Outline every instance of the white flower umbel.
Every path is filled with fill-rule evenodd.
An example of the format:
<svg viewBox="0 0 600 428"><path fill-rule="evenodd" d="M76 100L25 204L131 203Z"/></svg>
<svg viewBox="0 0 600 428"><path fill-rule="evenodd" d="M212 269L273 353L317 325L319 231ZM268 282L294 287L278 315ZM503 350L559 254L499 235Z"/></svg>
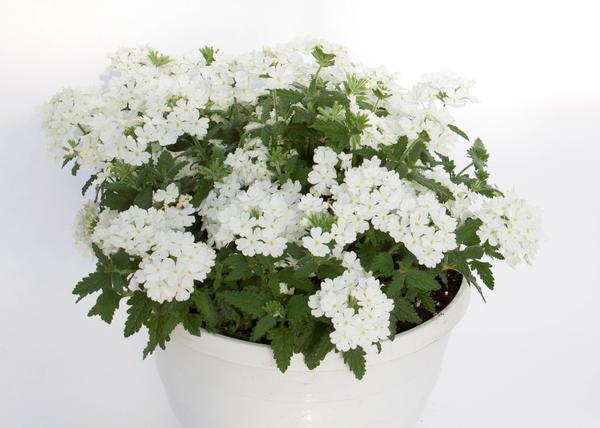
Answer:
<svg viewBox="0 0 600 428"><path fill-rule="evenodd" d="M234 241L238 250L249 257L259 254L276 257L282 255L288 243L298 240L304 229L300 224L303 214L299 206L301 195L299 182L288 181L280 186L270 181L261 146L256 149L239 149L227 158L226 163L236 169L221 182L216 183L214 188L203 202L199 212L203 221L203 228L208 232L208 242L220 248Z"/></svg>
<svg viewBox="0 0 600 428"><path fill-rule="evenodd" d="M510 194L505 197L496 197L483 200L481 208L477 213L477 217L482 220L482 224L477 233L482 242L488 242L493 246L499 246L499 250L511 266L518 264L522 259L529 263L536 253L539 240L542 236L540 211L528 206L525 200Z"/></svg>
<svg viewBox="0 0 600 428"><path fill-rule="evenodd" d="M424 188L417 189L413 183L399 178L398 174L381 166L379 158L364 161L361 167L347 169L344 181L341 185L332 187L332 211L338 221L332 227L332 232L337 243L343 245L351 243L356 239L356 234L366 232L370 226L387 233L397 242L403 243L417 258L420 263L428 267L435 267L442 259L446 252L456 248L455 230L457 223L455 219L448 215L446 207L439 202L434 193Z"/></svg>
<svg viewBox="0 0 600 428"><path fill-rule="evenodd" d="M194 280L203 281L214 265L215 253L206 243L195 242L194 235L184 230L193 224L195 210L191 205L188 198L180 197L177 206L170 206L166 204L176 202L178 191L174 185L169 185L166 190L160 190L154 193L153 199L165 204L162 209L152 207L147 210L134 206L125 211L118 213L107 209L101 213L91 238L105 254L110 255L122 248L128 255L141 257L139 268L131 278L129 286L131 290L145 289L149 297L158 302L177 300L187 300L194 288Z"/></svg>
<svg viewBox="0 0 600 428"><path fill-rule="evenodd" d="M346 270L342 275L332 279L327 279L322 282L320 290L309 298L309 305L315 317L326 317L331 319L334 329L330 336L331 341L339 351L343 352L360 347L367 348L376 343L386 340L390 334L389 327L389 319L393 306L393 301L386 296L381 290L381 284L377 279L366 273L361 269Z"/></svg>

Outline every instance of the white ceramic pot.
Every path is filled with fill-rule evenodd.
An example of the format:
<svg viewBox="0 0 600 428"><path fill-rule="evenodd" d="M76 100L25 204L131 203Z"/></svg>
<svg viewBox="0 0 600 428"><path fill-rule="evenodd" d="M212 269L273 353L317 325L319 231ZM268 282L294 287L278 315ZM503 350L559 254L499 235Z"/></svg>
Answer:
<svg viewBox="0 0 600 428"><path fill-rule="evenodd" d="M368 356L367 372L363 380L358 381L344 364L339 354L330 353L318 368L311 371L304 365L301 355L295 355L287 372L283 375L277 369L269 347L204 332L201 337L192 336L180 328L175 331L165 351L159 351L156 355L157 366L174 413L185 428L338 428L413 428L420 417L432 389L437 380L450 331L462 317L469 303L470 289L464 282L457 295L449 305L432 319L415 328L397 335L393 341L385 343L381 353Z"/></svg>

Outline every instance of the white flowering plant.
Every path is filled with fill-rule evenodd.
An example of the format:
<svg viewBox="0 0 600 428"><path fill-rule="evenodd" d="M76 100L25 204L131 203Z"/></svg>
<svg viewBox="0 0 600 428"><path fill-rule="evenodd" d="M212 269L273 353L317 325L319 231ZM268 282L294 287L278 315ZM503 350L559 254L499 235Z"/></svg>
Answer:
<svg viewBox="0 0 600 428"><path fill-rule="evenodd" d="M110 322L122 301L128 308L124 336L130 336L145 326L150 334L144 357L166 344L178 324L195 336L207 331L271 345L278 368L285 372L294 354L302 354L307 367L315 369L329 352L339 352L358 379L364 375L367 352L436 314L453 296L463 280L481 291L479 283L494 288L491 259L506 260L511 266L534 256L540 234L539 213L513 194L504 194L490 182L487 170L488 153L480 139L470 143L466 134L455 124L448 110L470 103L472 82L451 74L431 74L408 90L400 86L394 74L356 64L341 47L324 42L303 41L229 58L209 46L186 55L168 56L148 47L121 50L112 55L103 86L84 90L63 90L46 105L44 127L54 150L75 175L80 169L90 175L81 192L95 197L79 212L76 235L81 243L95 252L97 269L74 287L79 299L94 294L98 296L89 313ZM459 170L450 156L455 149L465 151L471 162Z"/></svg>

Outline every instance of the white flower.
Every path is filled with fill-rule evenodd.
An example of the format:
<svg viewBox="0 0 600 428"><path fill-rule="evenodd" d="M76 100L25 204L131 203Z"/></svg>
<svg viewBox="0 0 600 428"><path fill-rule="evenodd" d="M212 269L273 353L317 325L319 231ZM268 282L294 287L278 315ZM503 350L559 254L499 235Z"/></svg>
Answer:
<svg viewBox="0 0 600 428"><path fill-rule="evenodd" d="M331 319L334 329L330 336L331 341L339 351L344 352L359 346L365 348L379 342L387 340L389 333L389 317L394 306L393 301L386 296L381 290L381 285L378 280L354 265L356 254L348 253L342 257L349 262L354 268L333 279L325 279L321 284L320 290L309 298L309 306L314 317L324 316Z"/></svg>
<svg viewBox="0 0 600 428"><path fill-rule="evenodd" d="M504 197L496 197L483 200L481 208L475 215L483 221L477 233L482 242L487 242L494 247L498 246L500 252L511 266L515 266L523 259L529 263L536 254L538 245L542 235L539 210L529 207L524 200L510 194Z"/></svg>
<svg viewBox="0 0 600 428"><path fill-rule="evenodd" d="M330 249L327 245L332 239L332 235L327 232L323 232L320 227L311 228L310 235L302 238L302 242L303 246L311 252L314 256L323 257L330 253Z"/></svg>
<svg viewBox="0 0 600 428"><path fill-rule="evenodd" d="M153 201L158 203L162 202L166 205L172 204L176 201L179 196L179 189L175 183L172 183L167 186L165 190L161 189L155 191L153 197Z"/></svg>

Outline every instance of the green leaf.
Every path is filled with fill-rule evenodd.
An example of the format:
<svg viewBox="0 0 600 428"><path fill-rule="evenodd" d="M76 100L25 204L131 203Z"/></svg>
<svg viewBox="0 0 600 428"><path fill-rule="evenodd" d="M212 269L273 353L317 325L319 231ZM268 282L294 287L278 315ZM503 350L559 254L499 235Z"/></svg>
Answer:
<svg viewBox="0 0 600 428"><path fill-rule="evenodd" d="M266 315L260 319L255 326L253 331L250 337L250 340L255 342L259 340L263 337L273 328L277 325L277 319L270 315Z"/></svg>
<svg viewBox="0 0 600 428"><path fill-rule="evenodd" d="M227 291L219 293L219 297L223 299L223 300L239 309L243 312L255 318L259 318L265 314L264 306L270 299L269 295L261 293L248 291Z"/></svg>
<svg viewBox="0 0 600 428"><path fill-rule="evenodd" d="M152 201L153 195L153 188L148 187L140 191L137 195L133 201L133 204L143 209L148 209L152 207L153 199Z"/></svg>
<svg viewBox="0 0 600 428"><path fill-rule="evenodd" d="M281 372L285 372L290 364L294 349L294 337L287 327L282 326L271 331L269 336L271 340L271 345L277 366Z"/></svg>
<svg viewBox="0 0 600 428"><path fill-rule="evenodd" d="M90 310L88 313L88 316L99 315L101 319L110 324L112 321L115 312L119 305L120 300L121 296L113 290L103 289L102 293L98 297L96 303Z"/></svg>
<svg viewBox="0 0 600 428"><path fill-rule="evenodd" d="M170 58L166 55L164 55L155 50L150 49L152 50L149 50L148 57L154 66L159 67L165 65L170 62Z"/></svg>
<svg viewBox="0 0 600 428"><path fill-rule="evenodd" d="M128 317L125 323L124 333L125 337L129 337L140 330L142 326L148 319L152 312L153 303L144 292L137 291L128 299L127 303L129 307L127 311Z"/></svg>
<svg viewBox="0 0 600 428"><path fill-rule="evenodd" d="M457 228L455 232L456 236L456 240L458 244L471 245L475 245L479 244L480 240L476 233L482 224L481 220L477 218L467 218L461 226Z"/></svg>
<svg viewBox="0 0 600 428"><path fill-rule="evenodd" d="M392 274L394 267L394 263L391 254L387 253L378 253L372 260L370 267L374 272L378 272L386 276L388 276Z"/></svg>
<svg viewBox="0 0 600 428"><path fill-rule="evenodd" d="M220 50L214 48L210 46L203 46L205 47L199 49L205 60L208 66L214 62L216 53Z"/></svg>
<svg viewBox="0 0 600 428"><path fill-rule="evenodd" d="M98 175L94 174L90 176L83 186L81 190L81 194L84 195L88 192L87 191L98 177L96 176Z"/></svg>
<svg viewBox="0 0 600 428"><path fill-rule="evenodd" d="M484 256L484 251L482 247L478 245L472 245L463 249L462 253L464 258L467 259L479 259Z"/></svg>
<svg viewBox="0 0 600 428"><path fill-rule="evenodd" d="M436 280L434 275L428 271L416 270L412 270L405 273L406 278L405 281L407 287L419 290L426 291L431 291L439 289L441 287L440 283Z"/></svg>
<svg viewBox="0 0 600 428"><path fill-rule="evenodd" d="M478 137L471 147L467 151L469 157L471 158L476 169L484 169L486 166L489 159L489 154L486 149L482 141Z"/></svg>
<svg viewBox="0 0 600 428"><path fill-rule="evenodd" d="M223 260L223 264L229 267L233 270L225 277L225 281L239 281L239 280L251 278L253 274L252 270L251 270L246 257L241 254L234 254Z"/></svg>
<svg viewBox="0 0 600 428"><path fill-rule="evenodd" d="M294 277L298 279L302 279L307 278L313 273L317 270L318 266L316 262L312 256L308 256L301 260L299 265L297 269L296 269L294 273Z"/></svg>
<svg viewBox="0 0 600 428"><path fill-rule="evenodd" d="M166 342L170 339L170 335L175 328L181 321L181 315L176 312L167 314L160 314L151 316L146 325L148 329L149 336L149 340L147 345L143 352L143 357L144 359L153 352L158 345L161 349L165 349Z"/></svg>
<svg viewBox="0 0 600 428"><path fill-rule="evenodd" d="M132 206L138 193L136 189L124 183L118 182L114 183L110 183L106 184L104 192L102 196L102 205L107 208L113 209L119 211L124 211Z"/></svg>
<svg viewBox="0 0 600 428"><path fill-rule="evenodd" d="M313 48L312 53L313 56L316 60L320 67L327 67L335 65L335 54L327 53L324 52L321 47L317 45Z"/></svg>
<svg viewBox="0 0 600 428"><path fill-rule="evenodd" d="M316 369L330 352L333 351L334 347L329 338L329 331L325 329L321 329L321 334L316 336L316 340L312 343L310 348L304 352L304 364L311 370Z"/></svg>
<svg viewBox="0 0 600 428"><path fill-rule="evenodd" d="M476 271L478 275L486 286L490 289L494 289L495 282L491 268L492 267L491 263L474 260L470 262L471 267Z"/></svg>
<svg viewBox="0 0 600 428"><path fill-rule="evenodd" d="M401 292L404 286L405 278L404 274L399 271L393 273L392 279L383 289L384 293L390 298L396 302L396 299L401 297Z"/></svg>
<svg viewBox="0 0 600 428"><path fill-rule="evenodd" d="M206 198L210 191L212 187L212 182L203 178L199 178L198 183L197 189L190 202L195 208L199 207L202 201Z"/></svg>
<svg viewBox="0 0 600 428"><path fill-rule="evenodd" d="M398 296L394 299L395 305L394 309L392 313L397 320L400 321L418 324L422 322L418 314L415 309L412 305L405 297Z"/></svg>
<svg viewBox="0 0 600 428"><path fill-rule="evenodd" d="M433 314L436 312L436 304L434 300L427 291L418 290L417 293L417 297L421 303L422 306L428 311Z"/></svg>
<svg viewBox="0 0 600 428"><path fill-rule="evenodd" d="M469 138L466 133L456 126L449 123L448 128L466 140L469 141Z"/></svg>
<svg viewBox="0 0 600 428"><path fill-rule="evenodd" d="M78 296L77 303L86 296L96 292L111 285L111 280L110 275L103 272L95 272L90 274L77 283L72 293Z"/></svg>
<svg viewBox="0 0 600 428"><path fill-rule="evenodd" d="M413 181L435 192L441 202L445 202L449 200L455 200L454 196L451 190L435 180L425 177L415 171L409 172L408 178Z"/></svg>
<svg viewBox="0 0 600 428"><path fill-rule="evenodd" d="M311 311L308 305L308 295L293 295L289 300L287 304L287 318L290 323L300 323L304 321L310 315Z"/></svg>
<svg viewBox="0 0 600 428"><path fill-rule="evenodd" d="M169 171L173 168L175 163L173 157L169 151L164 150L159 157L156 166L159 173L164 178L168 177Z"/></svg>
<svg viewBox="0 0 600 428"><path fill-rule="evenodd" d="M199 314L193 313L185 313L182 318L182 324L185 330L191 334L195 336L201 336L201 327L203 319Z"/></svg>
<svg viewBox="0 0 600 428"><path fill-rule="evenodd" d="M355 376L359 380L363 378L366 370L366 353L362 348L358 347L358 348L344 352L342 353L344 361L349 367Z"/></svg>
<svg viewBox="0 0 600 428"><path fill-rule="evenodd" d="M208 324L214 324L216 321L216 316L215 311L210 301L208 296L204 290L200 289L196 289L191 295L191 299L194 305L198 311L204 319Z"/></svg>
<svg viewBox="0 0 600 428"><path fill-rule="evenodd" d="M321 279L330 278L334 278L341 275L345 270L345 269L337 259L330 259L325 262L319 266L316 273L318 278Z"/></svg>

